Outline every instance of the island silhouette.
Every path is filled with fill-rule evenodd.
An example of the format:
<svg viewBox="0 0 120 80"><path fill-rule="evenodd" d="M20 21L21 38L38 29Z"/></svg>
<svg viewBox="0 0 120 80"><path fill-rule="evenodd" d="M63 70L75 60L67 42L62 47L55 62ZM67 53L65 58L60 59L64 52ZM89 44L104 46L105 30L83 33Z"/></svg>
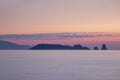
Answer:
<svg viewBox="0 0 120 80"><path fill-rule="evenodd" d="M91 50L91 49L85 46L83 46L79 44L72 46L67 45L55 44L39 44L35 46L29 49L32 50ZM101 50L107 50L106 44L103 44L101 48ZM99 50L98 47L96 47L92 50Z"/></svg>
<svg viewBox="0 0 120 80"><path fill-rule="evenodd" d="M92 49L94 50L99 50L99 48L97 46Z"/></svg>
<svg viewBox="0 0 120 80"><path fill-rule="evenodd" d="M107 50L106 44L103 44L101 48L101 50ZM98 50L100 49L96 46L92 49L94 50Z"/></svg>
<svg viewBox="0 0 120 80"><path fill-rule="evenodd" d="M81 44L77 44L72 46L67 45L55 44L39 44L35 46L31 47L32 46L20 45L10 42L6 41L0 41L0 50L107 50L107 48L106 44L103 44L101 48L100 49L96 46L92 49L88 47L80 45Z"/></svg>
<svg viewBox="0 0 120 80"><path fill-rule="evenodd" d="M39 44L31 48L31 50L90 50L90 48L81 46L82 45L77 45L71 46L67 45L55 44Z"/></svg>
<svg viewBox="0 0 120 80"><path fill-rule="evenodd" d="M107 50L106 44L103 44L101 48L101 50Z"/></svg>

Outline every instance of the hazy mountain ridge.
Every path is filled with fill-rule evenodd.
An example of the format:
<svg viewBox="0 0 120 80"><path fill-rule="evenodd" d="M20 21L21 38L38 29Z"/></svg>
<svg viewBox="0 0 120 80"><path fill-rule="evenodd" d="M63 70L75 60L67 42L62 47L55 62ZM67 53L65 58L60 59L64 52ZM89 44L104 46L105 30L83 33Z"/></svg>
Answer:
<svg viewBox="0 0 120 80"><path fill-rule="evenodd" d="M0 50L26 50L30 48L30 46L23 45L19 45L11 42L5 41L0 41Z"/></svg>

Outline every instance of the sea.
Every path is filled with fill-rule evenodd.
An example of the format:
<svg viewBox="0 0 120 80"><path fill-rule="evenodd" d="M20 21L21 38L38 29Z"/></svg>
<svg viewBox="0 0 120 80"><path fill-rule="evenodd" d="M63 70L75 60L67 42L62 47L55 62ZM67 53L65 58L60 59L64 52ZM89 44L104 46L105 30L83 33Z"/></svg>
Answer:
<svg viewBox="0 0 120 80"><path fill-rule="evenodd" d="M85 51L85 50L44 50L1 50L0 53L0 80L120 80L120 51L118 50L105 50L107 51L98 50L94 51L90 50Z"/></svg>

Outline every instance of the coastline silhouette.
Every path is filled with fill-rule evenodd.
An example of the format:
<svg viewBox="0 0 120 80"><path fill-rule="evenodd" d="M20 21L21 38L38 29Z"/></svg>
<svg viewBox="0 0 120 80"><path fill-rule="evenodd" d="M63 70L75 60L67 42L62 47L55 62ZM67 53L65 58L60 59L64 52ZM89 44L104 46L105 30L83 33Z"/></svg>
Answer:
<svg viewBox="0 0 120 80"><path fill-rule="evenodd" d="M29 49L32 50L91 50L91 49L85 46L83 48L83 46L78 44L73 46L66 45L56 44L39 44L35 46ZM105 44L103 44L101 50L107 50L107 48ZM96 47L92 50L99 50L98 47Z"/></svg>
<svg viewBox="0 0 120 80"><path fill-rule="evenodd" d="M31 47L32 46L20 45L10 42L6 41L0 41L0 50L102 50L107 50L107 48L106 44L103 44L101 48L102 49L100 49L96 46L92 49L86 46L81 46L83 45L78 44L71 46L67 45L55 44L39 44L35 46Z"/></svg>
<svg viewBox="0 0 120 80"><path fill-rule="evenodd" d="M67 45L55 44L39 44L31 48L31 50L90 50L90 48L81 46L82 45L77 45L71 46Z"/></svg>
<svg viewBox="0 0 120 80"><path fill-rule="evenodd" d="M0 40L0 50L26 50L30 48L32 46L22 45L21 45L7 41L4 41Z"/></svg>

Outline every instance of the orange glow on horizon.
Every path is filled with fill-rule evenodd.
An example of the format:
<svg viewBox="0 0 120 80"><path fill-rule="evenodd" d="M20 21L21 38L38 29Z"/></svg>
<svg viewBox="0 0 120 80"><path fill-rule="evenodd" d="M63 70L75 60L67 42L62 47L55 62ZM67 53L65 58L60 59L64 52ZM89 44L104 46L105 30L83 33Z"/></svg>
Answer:
<svg viewBox="0 0 120 80"><path fill-rule="evenodd" d="M50 0L44 1L38 0L28 1L30 0L26 1L21 1L16 2L12 1L7 3L9 5L2 4L0 7L1 8L0 13L1 11L0 18L0 34L29 34L48 33L53 33L72 32L114 32L119 33L120 31L120 12L119 8L120 6L119 4L120 2L115 0L116 1L108 0L96 0L92 1L88 0L61 0L53 1L55 0L49 1Z"/></svg>

